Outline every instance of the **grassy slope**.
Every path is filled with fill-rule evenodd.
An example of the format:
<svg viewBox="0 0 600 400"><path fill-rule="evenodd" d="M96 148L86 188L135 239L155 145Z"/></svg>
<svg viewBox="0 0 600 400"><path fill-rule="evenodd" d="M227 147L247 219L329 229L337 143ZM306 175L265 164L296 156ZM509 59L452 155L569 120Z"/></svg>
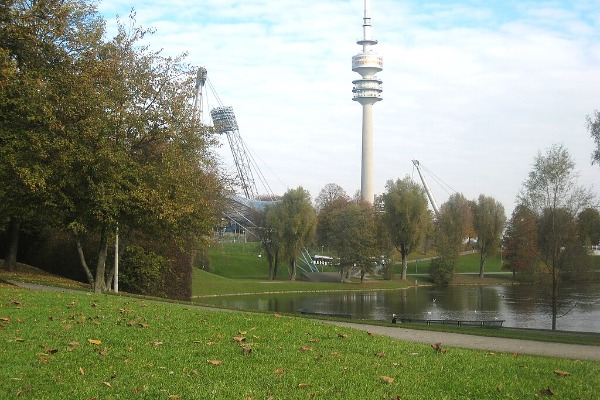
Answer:
<svg viewBox="0 0 600 400"><path fill-rule="evenodd" d="M413 344L342 328L337 328L314 321L270 314L211 312L191 307L111 296L73 293L36 292L0 285L0 355L2 362L0 373L0 390L3 399L92 399L143 399L267 399L385 399L534 398L549 389L560 399L595 398L600 384L600 363L464 350L451 348L440 354L427 345ZM568 371L569 376L558 376L554 371ZM240 342L252 349L244 354Z"/></svg>

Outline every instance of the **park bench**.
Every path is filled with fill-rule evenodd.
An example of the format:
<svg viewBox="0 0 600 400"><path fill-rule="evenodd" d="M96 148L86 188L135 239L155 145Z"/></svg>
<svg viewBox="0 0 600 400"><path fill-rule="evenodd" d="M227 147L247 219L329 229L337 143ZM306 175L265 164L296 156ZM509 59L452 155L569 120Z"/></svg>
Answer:
<svg viewBox="0 0 600 400"><path fill-rule="evenodd" d="M446 325L467 326L487 328L500 329L504 321L495 319L493 320L468 320L446 319L422 319L404 318L400 318L393 314L392 322L395 323L399 320L402 323L419 323L429 325Z"/></svg>

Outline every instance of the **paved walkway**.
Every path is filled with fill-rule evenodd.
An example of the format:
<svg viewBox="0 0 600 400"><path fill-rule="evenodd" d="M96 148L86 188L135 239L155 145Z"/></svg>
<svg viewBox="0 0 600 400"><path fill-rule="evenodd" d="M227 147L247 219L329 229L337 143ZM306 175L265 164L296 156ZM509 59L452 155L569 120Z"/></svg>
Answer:
<svg viewBox="0 0 600 400"><path fill-rule="evenodd" d="M404 328L400 325L396 327L391 327L332 321L324 321L324 322L370 332L380 335L413 342L430 344L441 343L443 347L449 348L454 347L513 353L526 354L562 358L585 360L600 361L600 346L593 346L570 344L542 342L527 340L500 338L443 332L423 330L417 330Z"/></svg>
<svg viewBox="0 0 600 400"><path fill-rule="evenodd" d="M370 332L381 335L412 342L428 344L441 343L443 347L449 348L453 347L512 353L526 354L562 358L584 360L600 361L600 346L593 346L570 344L542 342L527 340L500 338L443 332L403 328L402 325L392 326L382 326L336 321L321 321L325 323L347 327ZM71 291L75 290L11 281L11 284L36 290ZM222 310L206 307L198 307L207 310L232 311L234 310Z"/></svg>

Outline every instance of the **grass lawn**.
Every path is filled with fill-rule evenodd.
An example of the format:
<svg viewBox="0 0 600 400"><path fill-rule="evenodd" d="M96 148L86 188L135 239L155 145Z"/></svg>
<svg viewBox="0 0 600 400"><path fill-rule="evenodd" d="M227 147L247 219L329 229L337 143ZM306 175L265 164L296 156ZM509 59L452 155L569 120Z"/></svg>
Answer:
<svg viewBox="0 0 600 400"><path fill-rule="evenodd" d="M0 391L3 399L342 399L520 399L553 396L563 399L596 399L600 382L600 363L448 348L440 352L427 345L412 344L345 328L339 328L311 320L274 314L237 313L203 310L188 305L168 304L116 296L66 292L36 292L0 284Z"/></svg>

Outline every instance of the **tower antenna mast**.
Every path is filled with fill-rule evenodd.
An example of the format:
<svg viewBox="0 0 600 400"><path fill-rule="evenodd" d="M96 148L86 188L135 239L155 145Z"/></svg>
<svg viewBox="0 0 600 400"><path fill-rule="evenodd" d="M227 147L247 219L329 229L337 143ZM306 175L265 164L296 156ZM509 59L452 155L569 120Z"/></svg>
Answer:
<svg viewBox="0 0 600 400"><path fill-rule="evenodd" d="M361 200L373 204L375 195L374 190L373 143L372 105L381 100L382 82L375 74L383 70L383 59L371 50L378 42L372 38L372 31L370 11L370 0L364 0L363 38L356 43L362 46L362 51L356 55L352 57L352 70L360 74L362 78L353 81L353 99L362 105L362 148L361 171Z"/></svg>

